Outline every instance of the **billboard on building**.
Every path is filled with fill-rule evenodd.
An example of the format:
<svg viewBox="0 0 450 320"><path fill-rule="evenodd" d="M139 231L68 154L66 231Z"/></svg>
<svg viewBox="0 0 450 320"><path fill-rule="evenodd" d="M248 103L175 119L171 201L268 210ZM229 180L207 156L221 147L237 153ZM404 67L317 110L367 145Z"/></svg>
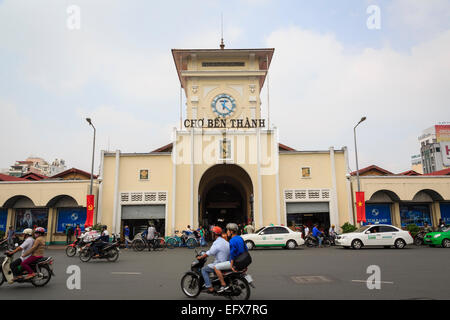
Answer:
<svg viewBox="0 0 450 320"><path fill-rule="evenodd" d="M80 225L81 230L84 231L84 226L87 216L87 212L86 208L75 208L71 209L66 208L58 210L58 219L56 232L62 233L66 231L66 226L74 227L74 228L78 225Z"/></svg>
<svg viewBox="0 0 450 320"><path fill-rule="evenodd" d="M37 227L43 227L47 232L48 220L48 209L16 209L16 232L23 232L23 230L29 228L33 229Z"/></svg>
<svg viewBox="0 0 450 320"><path fill-rule="evenodd" d="M6 232L6 228L8 213L7 209L0 209L0 231Z"/></svg>
<svg viewBox="0 0 450 320"><path fill-rule="evenodd" d="M450 142L441 142L440 145L442 157L444 167L445 166L450 167Z"/></svg>
<svg viewBox="0 0 450 320"><path fill-rule="evenodd" d="M435 126L436 132L436 140L438 143L443 142L450 142L450 125L437 125Z"/></svg>

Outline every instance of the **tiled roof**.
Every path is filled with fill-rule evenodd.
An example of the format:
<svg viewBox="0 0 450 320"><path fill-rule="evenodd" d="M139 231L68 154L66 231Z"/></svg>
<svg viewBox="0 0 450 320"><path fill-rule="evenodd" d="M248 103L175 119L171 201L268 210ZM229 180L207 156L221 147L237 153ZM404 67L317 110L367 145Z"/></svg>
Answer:
<svg viewBox="0 0 450 320"><path fill-rule="evenodd" d="M424 175L426 176L437 176L450 175L450 168L449 168L442 170L427 174Z"/></svg>
<svg viewBox="0 0 450 320"><path fill-rule="evenodd" d="M0 174L0 181L28 181L22 178L17 177L3 174Z"/></svg>
<svg viewBox="0 0 450 320"><path fill-rule="evenodd" d="M375 165L371 165L371 166L361 169L359 169L359 173L360 175L372 170L378 171L384 174L385 175L394 175L393 173ZM352 177L357 175L357 171L353 171L355 172L351 172Z"/></svg>
<svg viewBox="0 0 450 320"><path fill-rule="evenodd" d="M69 174L74 174L72 173L84 175L91 177L91 174L85 171L79 169L73 168L67 170L50 177L50 179L61 178ZM93 174L93 178L96 179L97 179L98 176L94 175Z"/></svg>

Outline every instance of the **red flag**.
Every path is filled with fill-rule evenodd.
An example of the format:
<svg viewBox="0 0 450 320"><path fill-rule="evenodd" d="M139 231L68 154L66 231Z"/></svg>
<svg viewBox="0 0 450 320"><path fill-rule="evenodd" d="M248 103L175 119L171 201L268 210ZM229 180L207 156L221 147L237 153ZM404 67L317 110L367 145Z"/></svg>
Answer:
<svg viewBox="0 0 450 320"><path fill-rule="evenodd" d="M94 206L94 195L87 195L87 216L85 224L85 227L88 227L93 226Z"/></svg>
<svg viewBox="0 0 450 320"><path fill-rule="evenodd" d="M356 199L357 217L357 221L358 223L362 222L366 222L365 209L365 197L364 192L356 192Z"/></svg>

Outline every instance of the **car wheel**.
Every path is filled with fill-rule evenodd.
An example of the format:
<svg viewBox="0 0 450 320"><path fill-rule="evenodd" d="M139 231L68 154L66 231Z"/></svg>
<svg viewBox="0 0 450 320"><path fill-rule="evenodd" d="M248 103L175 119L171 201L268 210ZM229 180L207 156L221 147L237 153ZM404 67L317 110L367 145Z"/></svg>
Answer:
<svg viewBox="0 0 450 320"><path fill-rule="evenodd" d="M357 240L353 240L352 244L352 248L356 250L358 250L362 248L363 244L361 240L355 239Z"/></svg>
<svg viewBox="0 0 450 320"><path fill-rule="evenodd" d="M248 249L249 250L253 250L255 248L255 244L251 241L246 241L245 243Z"/></svg>
<svg viewBox="0 0 450 320"><path fill-rule="evenodd" d="M442 242L442 247L445 248L450 248L450 239L444 239Z"/></svg>
<svg viewBox="0 0 450 320"><path fill-rule="evenodd" d="M406 245L405 241L402 239L397 239L395 242L395 248L399 249L403 249Z"/></svg>
<svg viewBox="0 0 450 320"><path fill-rule="evenodd" d="M286 245L286 248L290 250L295 249L297 247L297 243L293 240L289 240Z"/></svg>

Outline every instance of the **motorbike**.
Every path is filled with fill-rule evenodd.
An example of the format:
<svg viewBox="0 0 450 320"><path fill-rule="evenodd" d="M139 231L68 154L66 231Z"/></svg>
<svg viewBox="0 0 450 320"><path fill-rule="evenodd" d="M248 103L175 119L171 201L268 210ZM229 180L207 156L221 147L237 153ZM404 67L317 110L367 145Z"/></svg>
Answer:
<svg viewBox="0 0 450 320"><path fill-rule="evenodd" d="M13 260L13 255L8 252L6 252L3 258L2 263L2 272L0 280L0 287L4 282L8 282L8 284L19 283L30 283L36 287L42 287L46 285L51 279L55 275L53 271L53 257L44 257L36 261L30 265L32 269L37 275L31 279L25 280L25 278L14 281L14 276L12 271L10 265ZM22 275L26 276L26 271L22 269Z"/></svg>
<svg viewBox="0 0 450 320"><path fill-rule="evenodd" d="M79 254L81 250L86 244L81 238L77 238L73 243L67 246L65 251L67 256L69 257L73 257L78 254Z"/></svg>
<svg viewBox="0 0 450 320"><path fill-rule="evenodd" d="M426 231L420 231L415 235L414 239L414 243L416 246L420 246L424 244L424 240L425 236L427 233Z"/></svg>
<svg viewBox="0 0 450 320"><path fill-rule="evenodd" d="M16 235L13 239L13 245L10 246L8 242L8 239L6 238L2 240L0 240L0 251L3 251L12 250L16 247L21 245L24 242L17 236Z"/></svg>
<svg viewBox="0 0 450 320"><path fill-rule="evenodd" d="M319 242L318 239L310 234L306 237L305 243L307 247L317 247L319 246ZM323 247L327 247L331 246L331 242L329 238L330 237L324 236L323 238L322 245Z"/></svg>
<svg viewBox="0 0 450 320"><path fill-rule="evenodd" d="M249 300L251 293L250 287L255 288L251 275L247 274L247 270L236 272L231 271L223 272L224 279L229 289L228 289L222 293L217 293L221 286L220 282L217 276L213 273L210 274L211 283L215 291L210 293L204 284L204 280L201 273L201 269L206 265L207 258L199 260L197 258L204 255L205 251L197 252L196 250L196 258L194 262L192 262L190 271L184 274L181 280L181 288L183 293L190 298L196 298L202 293L212 294L215 296L222 296L231 300Z"/></svg>
<svg viewBox="0 0 450 320"><path fill-rule="evenodd" d="M103 246L99 248L98 253L99 251L99 257L95 257L95 253L94 246L96 242L95 241L85 245L81 250L79 255L82 262L88 262L92 259L106 259L111 262L117 261L119 257L119 242L111 243L105 243Z"/></svg>

